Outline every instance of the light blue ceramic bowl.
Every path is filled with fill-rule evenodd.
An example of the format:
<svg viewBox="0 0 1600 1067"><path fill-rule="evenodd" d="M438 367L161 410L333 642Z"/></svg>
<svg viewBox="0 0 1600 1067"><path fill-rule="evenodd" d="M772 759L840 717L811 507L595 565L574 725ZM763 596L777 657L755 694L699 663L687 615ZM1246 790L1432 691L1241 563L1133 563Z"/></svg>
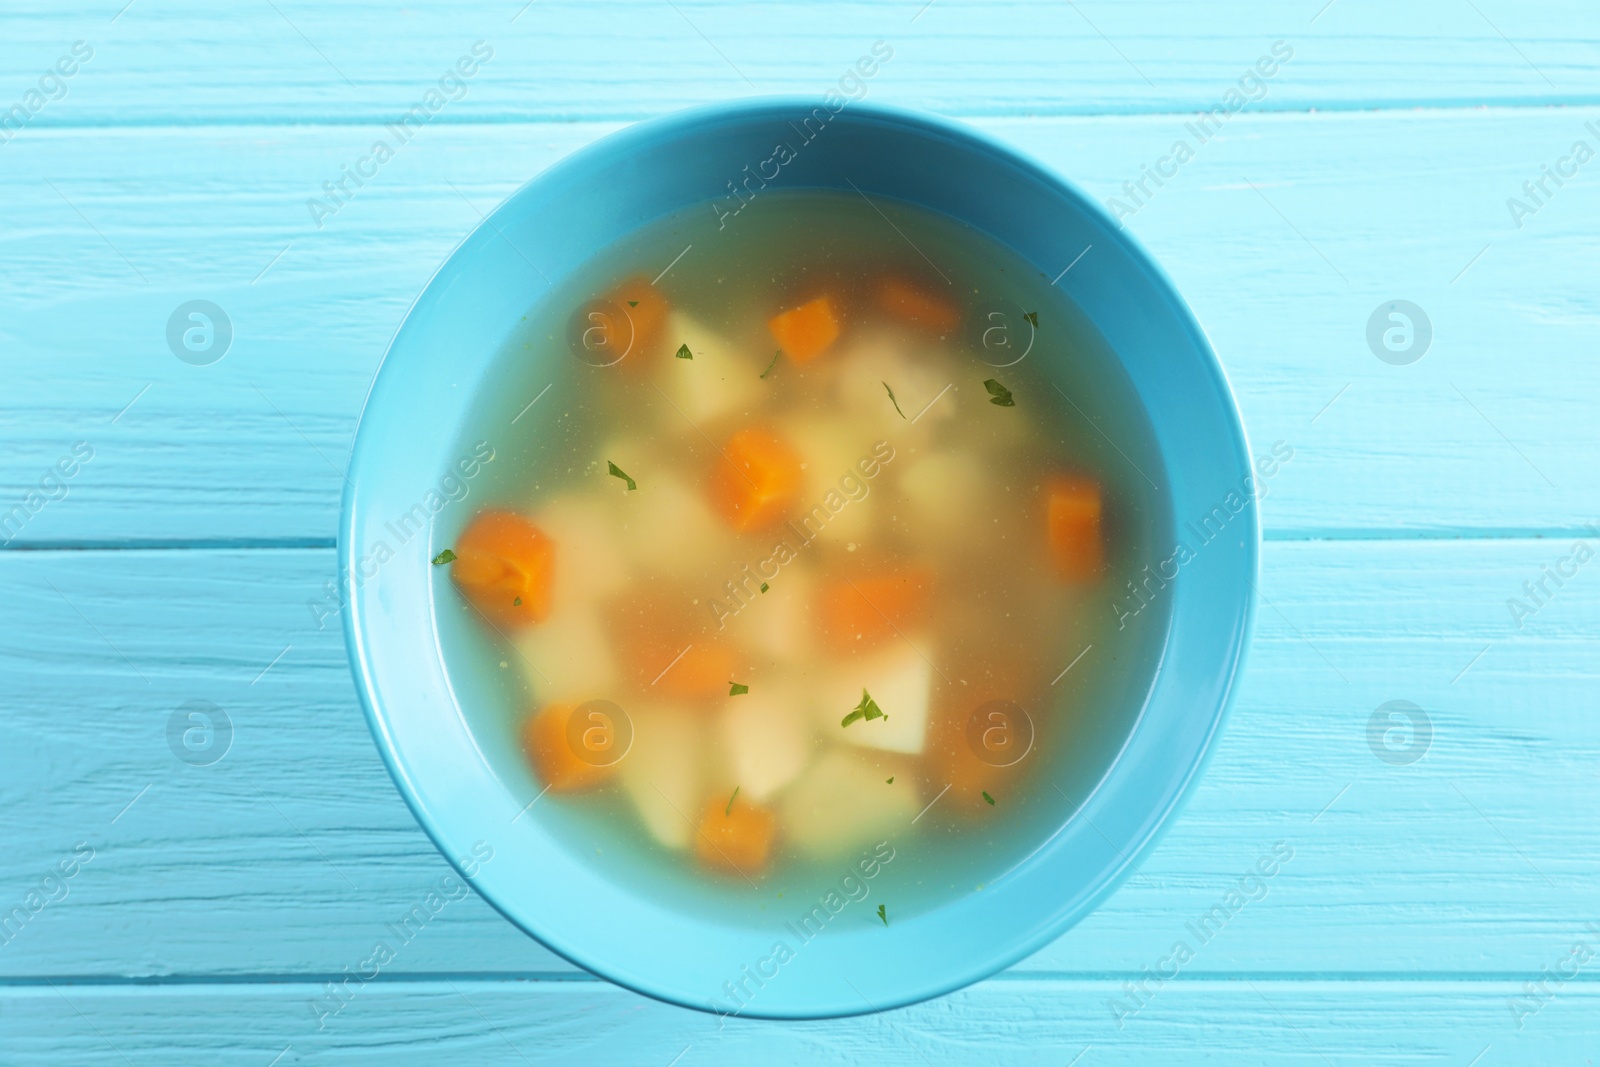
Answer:
<svg viewBox="0 0 1600 1067"><path fill-rule="evenodd" d="M644 994L702 1010L729 1004L726 983L769 971L744 1015L800 1019L855 1014L939 996L998 971L1050 943L1095 907L1149 850L1200 773L1225 716L1250 631L1259 537L1252 465L1234 399L1207 340L1165 274L1092 200L1046 169L964 126L921 114L853 103L834 115L810 100L764 100L691 111L630 127L575 153L517 191L450 256L410 310L375 379L360 422L340 521L339 556L348 646L369 723L400 791L438 847L504 915L549 948L584 968ZM764 929L675 912L645 886L617 884L565 848L536 818L515 818L529 800L497 777L470 733L441 656L434 598L449 593L448 580L429 561L440 545L418 536L400 545L384 525L423 499L457 459L451 452L495 356L541 285L529 263L558 283L594 253L655 218L727 195L726 182L771 153L809 119L817 133L782 172L782 187L858 188L872 198L899 199L970 223L1052 277L1089 245L1091 256L1059 281L1118 355L1149 415L1163 460L1162 488L1178 528L1223 511L1223 533L1183 562L1169 590L1172 620L1156 679L1136 727L1099 787L1045 845L981 893L887 926L828 929L777 966L773 947L785 937L779 917ZM377 567L369 558L380 541L397 553ZM492 863L470 863L475 848L494 850Z"/></svg>

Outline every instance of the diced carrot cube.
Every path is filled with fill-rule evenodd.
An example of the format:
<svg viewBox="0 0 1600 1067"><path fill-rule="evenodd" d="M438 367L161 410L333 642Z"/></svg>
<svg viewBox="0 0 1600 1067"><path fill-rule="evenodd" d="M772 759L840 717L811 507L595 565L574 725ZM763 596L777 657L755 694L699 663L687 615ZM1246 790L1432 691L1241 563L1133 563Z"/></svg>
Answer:
<svg viewBox="0 0 1600 1067"><path fill-rule="evenodd" d="M586 758L575 749L569 730L570 721L577 709L572 704L550 704L526 718L522 728L522 742L526 753L540 781L555 793L570 792L590 788L609 779L615 771L616 762L606 750L609 739L596 733L592 754ZM577 744L582 745L591 735L590 731L604 731L609 727L602 723L580 730Z"/></svg>
<svg viewBox="0 0 1600 1067"><path fill-rule="evenodd" d="M716 464L713 475L713 495L717 508L734 529L745 532L761 529L779 522L793 506L801 486L802 474L799 454L788 442L768 431L760 429L745 429L734 434L722 451L724 460Z"/></svg>
<svg viewBox="0 0 1600 1067"><path fill-rule="evenodd" d="M824 585L818 592L817 619L825 640L837 652L864 650L884 643L922 620L932 604L932 575L923 569L909 569L896 573L870 577L842 578Z"/></svg>
<svg viewBox="0 0 1600 1067"><path fill-rule="evenodd" d="M699 698L727 696L731 678L737 673L737 657L730 647L719 644L693 644L661 674L655 687L670 695Z"/></svg>
<svg viewBox="0 0 1600 1067"><path fill-rule="evenodd" d="M1102 496L1099 484L1082 476L1060 476L1046 484L1046 524L1050 557L1060 576L1070 581L1089 582L1099 577L1104 567L1105 556L1102 532Z"/></svg>
<svg viewBox="0 0 1600 1067"><path fill-rule="evenodd" d="M1025 662L1002 651L982 651L983 662L966 671L959 662L949 665L962 683L944 689L937 694L926 746L926 782L934 792L950 786L949 806L937 810L964 816L987 816L998 810L982 798L985 791L998 798L1014 797L1018 783L1039 760L1036 730L1046 728L1047 721L1027 714L1025 707L1042 708L1046 702L1038 695L1043 684ZM990 733L997 729L1004 732L997 736Z"/></svg>
<svg viewBox="0 0 1600 1067"><path fill-rule="evenodd" d="M524 627L544 620L550 612L554 571L555 543L527 518L512 512L491 510L478 513L456 541L450 575L465 597L496 627Z"/></svg>
<svg viewBox="0 0 1600 1067"><path fill-rule="evenodd" d="M960 312L949 302L898 277L889 277L881 281L876 291L877 302L882 309L896 317L916 325L933 334L942 336L953 332L960 323Z"/></svg>
<svg viewBox="0 0 1600 1067"><path fill-rule="evenodd" d="M670 308L665 298L645 275L637 275L624 280L608 295L609 299L624 311L632 325L632 336L629 349L621 361L620 366L637 368L643 366L660 353L662 336Z"/></svg>
<svg viewBox="0 0 1600 1067"><path fill-rule="evenodd" d="M795 362L803 364L811 361L828 349L839 336L840 328L831 299L827 296L822 296L769 319L769 328L780 349Z"/></svg>
<svg viewBox="0 0 1600 1067"><path fill-rule="evenodd" d="M715 870L730 871L748 876L763 869L770 859L776 831L776 820L772 811L752 801L734 795L731 802L716 797L709 801L702 817L696 837L696 855L702 864Z"/></svg>
<svg viewBox="0 0 1600 1067"><path fill-rule="evenodd" d="M707 711L720 707L731 680L742 675L738 658L731 646L717 639L708 608L694 604L689 591L654 592L619 600L608 609L608 622L620 663L639 688L669 696L693 699Z"/></svg>

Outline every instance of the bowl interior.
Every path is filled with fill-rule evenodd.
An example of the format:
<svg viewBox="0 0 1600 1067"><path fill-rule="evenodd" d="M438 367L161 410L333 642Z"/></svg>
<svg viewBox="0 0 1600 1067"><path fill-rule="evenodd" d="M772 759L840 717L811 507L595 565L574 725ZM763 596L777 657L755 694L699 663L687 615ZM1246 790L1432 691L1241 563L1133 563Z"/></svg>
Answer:
<svg viewBox="0 0 1600 1067"><path fill-rule="evenodd" d="M1252 614L1258 535L1253 472L1233 398L1201 332L1161 271L1090 201L1044 170L972 132L935 119L855 103L836 113L810 102L772 101L702 110L632 127L575 154L518 191L460 245L414 305L384 360L361 418L343 510L339 551L347 636L368 719L402 794L440 848L505 916L570 960L637 991L696 1008L770 1017L831 1017L893 1007L937 995L993 973L1048 943L1095 906L1152 843L1200 769L1224 716ZM801 900L764 930L688 914L599 874L522 812L531 799L508 788L475 744L444 666L434 614L430 538L396 536L395 519L415 513L454 464L458 432L506 337L535 293L651 219L727 196L726 184L771 157L780 141L794 150L776 182L903 200L973 225L1052 278L1087 248L1089 252L1059 283L1115 351L1149 416L1164 469L1155 473L1179 532L1158 571L1173 623L1139 723L1098 789L1030 859L980 892L881 929L840 925L812 938L793 925L818 902Z"/></svg>

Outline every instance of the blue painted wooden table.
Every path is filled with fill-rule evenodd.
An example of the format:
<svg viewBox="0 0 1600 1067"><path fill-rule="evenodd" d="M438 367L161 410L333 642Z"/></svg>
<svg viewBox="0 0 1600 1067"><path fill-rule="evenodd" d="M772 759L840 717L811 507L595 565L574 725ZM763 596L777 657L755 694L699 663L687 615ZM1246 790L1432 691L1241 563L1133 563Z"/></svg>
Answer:
<svg viewBox="0 0 1600 1067"><path fill-rule="evenodd" d="M0 1064L608 1063L1479 1064L1590 1062L1600 1045L1600 657L1599 475L1600 17L1591 3L1178 0L728 4L708 0L385 4L255 0L224 12L193 0L16 1L0 12L0 539L0 714ZM340 636L313 607L330 579L342 469L366 385L405 307L454 243L511 189L559 157L636 118L755 92L824 93L879 39L895 53L865 93L967 119L1053 166L1110 205L1169 270L1217 345L1257 450L1293 449L1266 489L1263 606L1236 712L1194 800L1139 874L1076 930L1004 975L944 999L882 1016L795 1025L719 1021L625 993L554 958L473 897L452 903L332 1012L327 993L448 871L385 775L357 706ZM174 313L196 299L215 303L217 332L168 342ZM1246 878L1273 851L1291 855L1269 880ZM471 78L449 71L478 48Z"/></svg>

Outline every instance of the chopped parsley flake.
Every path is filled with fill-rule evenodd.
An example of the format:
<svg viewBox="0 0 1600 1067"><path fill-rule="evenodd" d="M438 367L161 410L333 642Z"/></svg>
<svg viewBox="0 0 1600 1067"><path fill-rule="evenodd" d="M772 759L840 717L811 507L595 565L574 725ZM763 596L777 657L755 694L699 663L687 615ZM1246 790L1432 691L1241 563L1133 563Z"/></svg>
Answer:
<svg viewBox="0 0 1600 1067"><path fill-rule="evenodd" d="M608 460L608 472L611 476L619 478L625 482L628 491L633 491L637 489L637 484L635 480L620 469L615 463Z"/></svg>
<svg viewBox="0 0 1600 1067"><path fill-rule="evenodd" d="M900 408L893 392L886 382L882 382L883 385L897 413L902 419L906 418L903 412Z"/></svg>
<svg viewBox="0 0 1600 1067"><path fill-rule="evenodd" d="M1022 317L1029 322L1036 330L1038 327L1038 317L1037 312L1025 312Z"/></svg>
<svg viewBox="0 0 1600 1067"><path fill-rule="evenodd" d="M452 562L458 558L456 554L450 549L444 549L434 557L431 561L433 565L444 565Z"/></svg>
<svg viewBox="0 0 1600 1067"><path fill-rule="evenodd" d="M730 681L729 697L746 694L749 692L749 687L746 685Z"/></svg>
<svg viewBox="0 0 1600 1067"><path fill-rule="evenodd" d="M995 801L993 797L984 790L981 794L984 800L991 806L995 806Z"/></svg>
<svg viewBox="0 0 1600 1067"><path fill-rule="evenodd" d="M841 720L841 727L847 727L852 723L858 720L870 720L882 717L887 718L885 714L864 688L862 699L854 709Z"/></svg>
<svg viewBox="0 0 1600 1067"><path fill-rule="evenodd" d="M742 787L736 787L731 796L725 808L725 817L731 815L731 811L734 801L737 797Z"/></svg>
<svg viewBox="0 0 1600 1067"><path fill-rule="evenodd" d="M770 372L775 366L781 353L781 348L775 352L768 367L761 373L760 378L765 379Z"/></svg>
<svg viewBox="0 0 1600 1067"><path fill-rule="evenodd" d="M763 593L767 592L770 588L768 583L763 582L760 587L759 591Z"/></svg>
<svg viewBox="0 0 1600 1067"><path fill-rule="evenodd" d="M894 780L894 776L890 776L886 781L886 784L892 784Z"/></svg>
<svg viewBox="0 0 1600 1067"><path fill-rule="evenodd" d="M1011 407L1016 406L1011 392L995 379L984 380L984 387L990 395L990 403L998 406Z"/></svg>
<svg viewBox="0 0 1600 1067"><path fill-rule="evenodd" d="M514 606L521 606L523 600L519 597L514 597Z"/></svg>
<svg viewBox="0 0 1600 1067"><path fill-rule="evenodd" d="M674 355L679 359L693 360L693 355L687 343L681 345Z"/></svg>
<svg viewBox="0 0 1600 1067"><path fill-rule="evenodd" d="M884 904L880 904L877 909L877 914L884 926L887 926L886 907Z"/></svg>
<svg viewBox="0 0 1600 1067"><path fill-rule="evenodd" d="M628 303L630 307L638 307L638 301L634 300L629 300Z"/></svg>

